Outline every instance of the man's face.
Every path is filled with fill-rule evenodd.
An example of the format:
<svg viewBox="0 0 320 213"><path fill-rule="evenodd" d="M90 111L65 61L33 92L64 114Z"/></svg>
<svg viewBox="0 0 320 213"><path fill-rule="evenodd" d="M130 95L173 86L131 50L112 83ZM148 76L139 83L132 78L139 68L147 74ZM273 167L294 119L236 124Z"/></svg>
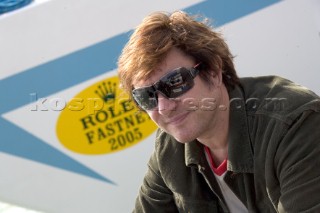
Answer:
<svg viewBox="0 0 320 213"><path fill-rule="evenodd" d="M174 137L179 141L183 143L189 142L195 139L200 139L208 137L212 134L219 124L221 111L219 111L218 106L223 104L224 97L221 92L221 74L213 75L211 80L213 84L210 85L199 77L198 74L194 79L194 86L189 90L177 98L169 99L159 92L157 93L158 97L158 103L157 107L147 111L152 120L162 129ZM187 56L177 49L173 48L168 54L164 60L153 72L150 78L140 81L134 83L134 87L137 88L151 85L158 81L162 77L173 70L179 67L184 67L189 69L195 66L196 62L191 57Z"/></svg>

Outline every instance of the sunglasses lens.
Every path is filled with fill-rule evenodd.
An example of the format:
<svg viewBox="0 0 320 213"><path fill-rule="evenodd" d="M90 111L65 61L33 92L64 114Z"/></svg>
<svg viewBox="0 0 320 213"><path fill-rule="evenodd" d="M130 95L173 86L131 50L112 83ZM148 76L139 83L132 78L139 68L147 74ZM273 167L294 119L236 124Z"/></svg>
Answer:
<svg viewBox="0 0 320 213"><path fill-rule="evenodd" d="M196 69L190 70L184 67L180 67L169 73L163 77L156 83L152 86L139 88L133 90L132 93L133 97L138 105L144 110L150 110L158 106L158 102L157 91L161 92L164 95L168 98L175 98L182 95L192 88L194 84L193 78L197 74L192 74L190 73Z"/></svg>
<svg viewBox="0 0 320 213"><path fill-rule="evenodd" d="M132 92L133 97L137 104L144 110L150 110L156 107L157 105L157 96L156 92L153 87L146 87L142 88L134 89Z"/></svg>
<svg viewBox="0 0 320 213"><path fill-rule="evenodd" d="M160 79L159 84L157 89L169 98L175 98L185 93L190 89L193 87L194 83L193 78L190 73L188 69L181 67Z"/></svg>

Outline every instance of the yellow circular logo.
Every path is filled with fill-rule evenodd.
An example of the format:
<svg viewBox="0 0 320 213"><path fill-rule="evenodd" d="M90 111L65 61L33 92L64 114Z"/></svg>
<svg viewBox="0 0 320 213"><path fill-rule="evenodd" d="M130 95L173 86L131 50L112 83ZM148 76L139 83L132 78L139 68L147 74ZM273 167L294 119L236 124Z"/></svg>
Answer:
<svg viewBox="0 0 320 213"><path fill-rule="evenodd" d="M56 129L58 138L65 147L75 152L83 154L105 154L119 151L132 146L140 142L154 132L157 127L145 112L141 112L123 92L118 86L119 82L117 77L112 77L96 83L82 91L69 101L59 116Z"/></svg>

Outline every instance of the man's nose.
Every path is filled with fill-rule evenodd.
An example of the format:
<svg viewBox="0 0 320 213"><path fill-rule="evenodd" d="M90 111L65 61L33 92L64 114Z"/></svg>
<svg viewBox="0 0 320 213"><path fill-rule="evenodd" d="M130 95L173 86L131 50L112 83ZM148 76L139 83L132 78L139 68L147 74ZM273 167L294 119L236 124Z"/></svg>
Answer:
<svg viewBox="0 0 320 213"><path fill-rule="evenodd" d="M172 111L176 110L177 105L177 101L174 99L170 99L166 97L160 93L158 93L158 110L159 114L164 115L169 115Z"/></svg>

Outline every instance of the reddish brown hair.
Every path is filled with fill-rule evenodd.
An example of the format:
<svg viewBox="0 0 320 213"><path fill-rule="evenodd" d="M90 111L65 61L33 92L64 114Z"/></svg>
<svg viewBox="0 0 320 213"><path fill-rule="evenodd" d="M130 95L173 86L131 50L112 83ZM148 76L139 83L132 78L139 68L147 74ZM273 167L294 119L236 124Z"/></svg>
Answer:
<svg viewBox="0 0 320 213"><path fill-rule="evenodd" d="M199 75L204 79L209 79L210 72L216 72L222 69L223 81L229 91L239 82L233 63L233 57L220 33L214 31L208 24L208 20L198 21L196 17L192 17L183 12L179 11L171 14L161 12L157 12L147 16L135 30L131 36L129 41L124 48L118 62L118 72L122 87L131 95L132 85L134 81L148 78L153 71L164 59L167 53L174 47L179 49L188 55L194 58L196 62L201 62L203 67Z"/></svg>

